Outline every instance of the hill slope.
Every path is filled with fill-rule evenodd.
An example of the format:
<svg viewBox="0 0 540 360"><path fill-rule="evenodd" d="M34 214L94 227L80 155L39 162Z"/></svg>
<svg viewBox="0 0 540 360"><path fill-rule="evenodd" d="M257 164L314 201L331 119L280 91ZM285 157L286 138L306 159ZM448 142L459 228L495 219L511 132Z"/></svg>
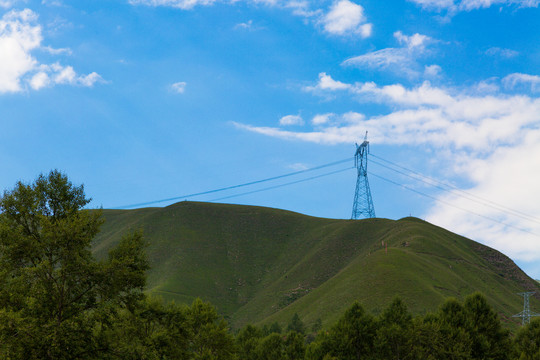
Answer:
<svg viewBox="0 0 540 360"><path fill-rule="evenodd" d="M504 319L518 323L510 316L522 310L523 300L515 293L525 291L540 291L539 284L527 276L508 258L499 252L415 218L406 218L396 221L386 219L342 220L316 218L281 210L248 206L186 202L182 202L163 208L149 208L133 210L104 210L105 223L94 243L94 251L97 257L104 256L126 231L142 228L149 243L148 254L152 268L148 274L148 291L177 302L191 302L196 296L212 302L234 327L248 323L277 321L285 325L296 311L308 326L320 317L325 325L334 321L353 301L358 300L369 310L376 313L386 306L396 294L402 297L414 313L434 311L447 296L461 298L475 291L481 291ZM539 309L540 301L531 298L531 308Z"/></svg>

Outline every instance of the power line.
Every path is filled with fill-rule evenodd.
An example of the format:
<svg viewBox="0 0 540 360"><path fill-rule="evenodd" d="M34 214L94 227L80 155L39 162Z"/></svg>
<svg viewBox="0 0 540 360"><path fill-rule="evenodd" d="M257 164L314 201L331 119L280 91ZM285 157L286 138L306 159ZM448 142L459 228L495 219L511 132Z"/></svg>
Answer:
<svg viewBox="0 0 540 360"><path fill-rule="evenodd" d="M382 180L403 188L436 201L457 209L477 216L500 224L517 230L531 234L537 237L540 237L539 235L528 230L509 224L503 222L494 218L477 213L450 203L433 196L424 193L414 189L408 186L394 181L386 178L375 173L370 170L370 175L374 176Z"/></svg>
<svg viewBox="0 0 540 360"><path fill-rule="evenodd" d="M210 200L210 202L218 201L236 197L247 195L260 192L271 190L283 187L308 181L335 174L343 172L351 169L355 167L350 167L343 169L326 173L308 178L299 180L278 185L265 188L247 192L242 193L224 197L216 199Z"/></svg>
<svg viewBox="0 0 540 360"><path fill-rule="evenodd" d="M540 223L540 219L534 217L519 211L478 196L457 187L451 184L438 180L402 166L378 156L371 154L369 155L382 161L415 175L413 176L385 165L373 160L371 162L395 172L420 181L424 182L424 183L442 190L467 199L502 212L531 221L538 223ZM457 192L465 195L456 194ZM426 182L424 179L430 180ZM447 188L453 189L451 191Z"/></svg>
<svg viewBox="0 0 540 360"><path fill-rule="evenodd" d="M123 209L135 207L140 207L171 201L190 198L197 196L209 194L233 189L257 184L275 180L296 175L321 169L333 166L354 160L350 157L345 159L321 165L311 168L293 172L277 176L236 185L215 189L197 193L190 194L157 200L121 206L115 207L117 209Z"/></svg>

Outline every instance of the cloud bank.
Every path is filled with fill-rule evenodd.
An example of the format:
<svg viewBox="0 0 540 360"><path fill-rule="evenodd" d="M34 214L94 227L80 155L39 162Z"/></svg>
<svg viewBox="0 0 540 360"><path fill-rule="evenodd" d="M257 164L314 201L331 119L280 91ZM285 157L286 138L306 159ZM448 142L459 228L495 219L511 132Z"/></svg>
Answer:
<svg viewBox="0 0 540 360"><path fill-rule="evenodd" d="M41 26L37 23L38 15L31 10L25 9L20 11L12 10L4 14L0 20L0 93L9 93L20 92L26 89L38 90L52 85L63 84L91 87L96 83L104 81L100 75L94 72L87 75L78 75L71 66L63 66L58 63L50 64L42 64L31 54L36 50L41 49L52 54L70 53L68 49L53 49L42 45L43 38ZM3 3L7 6L11 4Z"/></svg>

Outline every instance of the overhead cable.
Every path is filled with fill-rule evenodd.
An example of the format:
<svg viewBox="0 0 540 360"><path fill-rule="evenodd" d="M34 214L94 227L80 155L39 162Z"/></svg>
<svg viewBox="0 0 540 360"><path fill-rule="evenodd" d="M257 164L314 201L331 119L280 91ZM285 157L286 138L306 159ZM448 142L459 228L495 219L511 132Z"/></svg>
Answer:
<svg viewBox="0 0 540 360"><path fill-rule="evenodd" d="M155 204L172 201L191 198L194 197L233 189L257 184L280 179L283 178L301 174L329 167L348 162L354 159L350 157L345 159L321 165L315 167L297 171L277 176L236 185L221 188L190 194L145 202L115 207L113 208L120 209L124 209L138 207L142 207Z"/></svg>
<svg viewBox="0 0 540 360"><path fill-rule="evenodd" d="M457 209L477 216L500 224L517 230L531 234L537 237L540 237L540 235L534 233L529 230L525 229L506 223L494 218L480 214L464 208L455 205L440 199L436 197L419 191L408 186L394 181L386 178L370 171L370 175L397 186L401 187L418 194L429 198L436 201Z"/></svg>
<svg viewBox="0 0 540 360"><path fill-rule="evenodd" d="M418 180L424 183L455 195L483 205L508 214L528 220L533 222L540 223L540 219L534 217L519 211L478 196L464 190L460 189L454 185L438 180L402 166L378 156L370 154L370 156L403 170L409 173L402 172L373 160L371 162L385 168L408 177ZM414 176L409 174L408 173L414 174Z"/></svg>
<svg viewBox="0 0 540 360"><path fill-rule="evenodd" d="M355 168L354 167L348 167L343 169L322 174L308 178L295 181L286 183L265 188L247 192L242 193L228 196L216 199L210 200L211 202L223 200L236 197L247 195L260 192L271 190L287 186L304 182L312 180L331 175L343 172Z"/></svg>

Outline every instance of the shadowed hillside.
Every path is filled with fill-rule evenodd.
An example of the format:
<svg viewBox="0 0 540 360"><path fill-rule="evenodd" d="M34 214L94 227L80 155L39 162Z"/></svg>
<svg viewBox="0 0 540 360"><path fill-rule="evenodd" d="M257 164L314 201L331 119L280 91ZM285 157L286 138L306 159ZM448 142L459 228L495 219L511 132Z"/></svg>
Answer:
<svg viewBox="0 0 540 360"><path fill-rule="evenodd" d="M527 276L508 258L499 252L415 218L405 218L397 221L384 219L348 220L322 219L276 209L247 206L190 202L182 202L163 208L149 208L133 210L104 210L105 223L94 243L95 254L101 258L127 230L142 228L149 245L148 254L152 269L148 272L148 291L177 302L190 303L196 297L213 302L235 328L249 322L274 322L287 323L296 311L309 327L320 317L325 325L336 320L353 301L358 300L370 311L377 313L398 294L415 314L435 310L444 299L451 296L461 299L474 291L481 291L505 320L519 323L510 316L522 310L523 300L515 293L527 290L540 291L539 284ZM532 309L540 309L540 301L531 298ZM387 253L382 242L387 243Z"/></svg>

